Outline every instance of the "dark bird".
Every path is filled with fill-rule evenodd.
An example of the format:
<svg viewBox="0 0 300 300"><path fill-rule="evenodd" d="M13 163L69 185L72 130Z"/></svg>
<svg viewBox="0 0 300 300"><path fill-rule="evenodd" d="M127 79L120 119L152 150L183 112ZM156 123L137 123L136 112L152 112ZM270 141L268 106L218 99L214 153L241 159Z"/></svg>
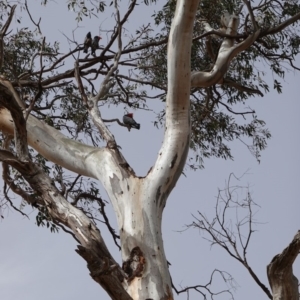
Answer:
<svg viewBox="0 0 300 300"><path fill-rule="evenodd" d="M140 124L136 123L136 122L133 118L133 114L131 113L129 113L123 116L123 123L128 126L128 129L134 128L139 130L140 128Z"/></svg>
<svg viewBox="0 0 300 300"><path fill-rule="evenodd" d="M89 47L93 46L92 45L92 41L91 32L88 32L84 41L84 48L83 52L86 53L88 52Z"/></svg>
<svg viewBox="0 0 300 300"><path fill-rule="evenodd" d="M92 42L91 49L92 49L91 52L92 55L95 56L95 53L96 49L99 49L99 42L101 38L100 36L95 36Z"/></svg>

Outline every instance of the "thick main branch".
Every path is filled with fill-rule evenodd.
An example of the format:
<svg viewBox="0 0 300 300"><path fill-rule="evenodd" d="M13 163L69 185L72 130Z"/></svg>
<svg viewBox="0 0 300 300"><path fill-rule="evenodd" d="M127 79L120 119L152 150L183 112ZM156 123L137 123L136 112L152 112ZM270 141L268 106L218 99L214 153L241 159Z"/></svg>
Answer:
<svg viewBox="0 0 300 300"><path fill-rule="evenodd" d="M110 159L111 153L109 149L105 148L98 148L86 145L68 138L56 129L30 115L26 123L27 131L28 144L47 159L69 170L79 174L94 178L99 179L99 173L96 168L102 169L100 168L107 164L109 160L113 164L113 168L121 169L118 162ZM0 131L8 133L12 135L14 134L14 124L10 112L3 108L0 111ZM95 161L99 161L97 165L95 165Z"/></svg>
<svg viewBox="0 0 300 300"><path fill-rule="evenodd" d="M199 4L199 0L190 1L177 1L176 9L169 37L168 48L168 90L166 102L166 128L163 143L157 160L151 171L147 176L148 184L153 188L149 188L157 195L157 203L160 203L160 213L165 205L166 200L169 194L175 185L184 167L189 148L190 138L190 109L191 67L191 49L194 19Z"/></svg>

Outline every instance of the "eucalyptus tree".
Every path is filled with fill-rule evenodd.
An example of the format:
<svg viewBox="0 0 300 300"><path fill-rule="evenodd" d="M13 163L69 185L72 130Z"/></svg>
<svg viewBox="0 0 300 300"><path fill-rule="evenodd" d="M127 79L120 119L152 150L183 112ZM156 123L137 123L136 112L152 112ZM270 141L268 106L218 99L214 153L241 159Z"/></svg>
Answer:
<svg viewBox="0 0 300 300"><path fill-rule="evenodd" d="M212 156L232 158L228 142L237 139L244 143L257 159L270 136L263 120L259 119L251 108L244 111L236 110L240 103L245 104L251 96L261 96L270 89L258 62L263 60L274 74L274 88L281 92L280 80L284 75L284 67L298 69L293 62L299 51L299 29L300 7L297 1L262 1L258 3L247 1L218 1L198 0L170 0L154 17L155 23L163 28L155 35L149 25L142 26L128 40L123 31L127 21L138 4L138 0L131 0L124 13L119 7L118 0L113 0L115 25L110 31L107 45L96 50L96 56L83 55L84 45L71 40L75 47L68 52L61 51L58 43L48 44L39 23L31 13L26 2L20 5L32 20L32 28L20 28L17 32L9 30L17 5L11 6L1 2L2 22L0 37L0 127L3 136L0 158L3 164L4 194L5 200L17 209L9 196L8 189L21 196L24 204L32 205L38 211L37 224L48 224L53 231L62 228L78 241L77 253L85 259L92 278L99 283L112 299L173 299L172 283L164 251L161 227L162 215L166 202L186 164L195 169L202 166L204 158ZM155 124L165 126L164 139L156 160L146 176L138 176L126 160L108 124L115 122L125 130L130 129L118 119L107 120L101 116L102 105L124 105L137 110L146 106L148 101L155 97L165 102L165 109L159 113ZM294 280L276 281L277 271L269 267L268 272L275 299L295 299L298 295ZM77 22L107 9L104 1L68 1L69 8L75 11ZM112 256L97 225L97 211L98 207L121 252L123 262L121 267ZM102 184L114 209L118 226L118 233L112 228L104 210L104 203L94 182L86 184L87 177L97 180ZM154 95L147 89L147 85L159 92ZM73 63L69 70L65 66L66 61ZM65 176L67 170L73 173L73 177ZM288 271L292 278L292 260ZM266 296L272 297L271 292L266 288ZM88 141L83 144L81 137Z"/></svg>

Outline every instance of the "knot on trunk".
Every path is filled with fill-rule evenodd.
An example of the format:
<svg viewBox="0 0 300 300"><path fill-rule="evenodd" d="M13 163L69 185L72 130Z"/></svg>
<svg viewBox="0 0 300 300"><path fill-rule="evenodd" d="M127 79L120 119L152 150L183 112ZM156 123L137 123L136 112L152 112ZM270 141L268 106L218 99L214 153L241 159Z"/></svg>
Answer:
<svg viewBox="0 0 300 300"><path fill-rule="evenodd" d="M111 140L107 142L107 148L110 149L118 149L119 146L118 146L114 140L113 141Z"/></svg>
<svg viewBox="0 0 300 300"><path fill-rule="evenodd" d="M135 277L141 277L143 272L146 261L143 253L139 247L134 247L136 248L133 248L130 254L130 257L124 262L122 267L124 271L128 276L128 282L132 281Z"/></svg>

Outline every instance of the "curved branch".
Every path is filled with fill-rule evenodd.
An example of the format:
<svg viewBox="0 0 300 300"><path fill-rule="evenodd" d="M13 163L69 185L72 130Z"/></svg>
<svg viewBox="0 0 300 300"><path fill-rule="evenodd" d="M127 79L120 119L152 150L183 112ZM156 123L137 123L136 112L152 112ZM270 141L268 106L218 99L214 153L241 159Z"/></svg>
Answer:
<svg viewBox="0 0 300 300"><path fill-rule="evenodd" d="M299 230L288 247L284 249L282 253L275 256L267 267L267 272L268 278L273 294L273 300L289 299L290 300L299 300L298 279L294 276L293 271L293 264L298 255L300 251L300 230Z"/></svg>
<svg viewBox="0 0 300 300"><path fill-rule="evenodd" d="M281 31L298 20L300 19L300 12L298 13L289 19L281 23L277 26L266 30L261 32L260 36L258 37L261 37L272 34L275 34Z"/></svg>
<svg viewBox="0 0 300 300"><path fill-rule="evenodd" d="M234 57L244 50L251 46L258 37L261 32L258 30L247 38L242 42L233 46L233 38L226 38L223 42L221 47L215 64L213 68L210 72L194 72L191 77L191 83L192 87L208 87L218 83L221 81L228 69L229 64ZM231 26L228 28L226 33L231 33L236 31L237 27L235 24L236 20L232 17Z"/></svg>
<svg viewBox="0 0 300 300"><path fill-rule="evenodd" d="M234 82L234 81L227 78L223 78L219 83L220 84L227 84L225 85L231 86L243 92L246 92L250 94L258 94L263 97L264 95L259 89L255 89L244 86L239 84L240 83Z"/></svg>
<svg viewBox="0 0 300 300"><path fill-rule="evenodd" d="M225 32L224 33L224 29L214 29L205 21L201 23L204 25L204 29L206 32L200 35L193 38L193 41L202 39L204 37L210 37L217 38L219 37L239 39L244 38L244 39L248 37L248 35L246 34L229 34Z"/></svg>
<svg viewBox="0 0 300 300"><path fill-rule="evenodd" d="M244 118L244 115L248 114L252 114L256 112L253 110L249 111L239 112L234 111L231 107L224 103L220 101L218 101L219 104L225 107L226 107L227 110L233 114L238 115L242 115Z"/></svg>
<svg viewBox="0 0 300 300"><path fill-rule="evenodd" d="M116 122L121 126L128 128L128 126L123 123L117 118L113 119L103 119L103 122L107 122L108 123L112 122Z"/></svg>
<svg viewBox="0 0 300 300"><path fill-rule="evenodd" d="M49 160L69 170L85 176L88 176L99 180L98 172L93 161L96 156L100 162L98 166L100 169L102 164L106 164L104 160L108 160L112 163L114 162L109 157L111 156L106 148L98 148L83 144L68 138L59 131L34 117L30 114L26 123L28 144L41 154L43 156ZM10 134L14 134L14 128L11 115L9 111L2 108L0 111L0 130ZM119 168L117 162L115 168Z"/></svg>

